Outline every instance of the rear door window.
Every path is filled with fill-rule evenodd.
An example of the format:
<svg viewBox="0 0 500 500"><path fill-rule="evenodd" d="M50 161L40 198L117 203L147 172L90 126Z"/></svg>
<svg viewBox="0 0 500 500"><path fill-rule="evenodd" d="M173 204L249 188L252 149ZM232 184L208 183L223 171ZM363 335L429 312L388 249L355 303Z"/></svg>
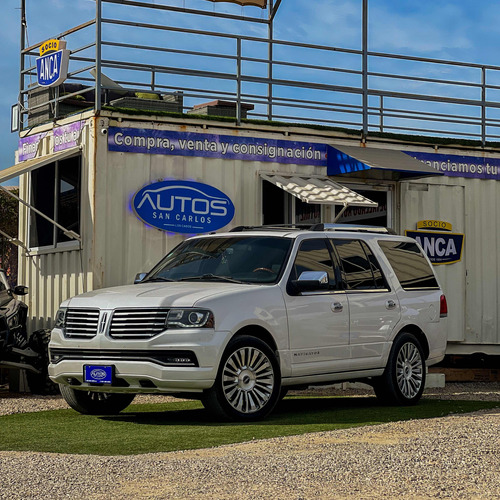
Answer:
<svg viewBox="0 0 500 500"><path fill-rule="evenodd" d="M345 281L349 290L368 290L387 289L387 285L378 261L369 248L365 243L359 240L349 239L344 240L338 239L333 240L335 249L338 254Z"/></svg>
<svg viewBox="0 0 500 500"><path fill-rule="evenodd" d="M382 240L378 243L392 267L403 289L407 290L426 289L438 289L439 287L433 271L430 265L418 246L415 242Z"/></svg>

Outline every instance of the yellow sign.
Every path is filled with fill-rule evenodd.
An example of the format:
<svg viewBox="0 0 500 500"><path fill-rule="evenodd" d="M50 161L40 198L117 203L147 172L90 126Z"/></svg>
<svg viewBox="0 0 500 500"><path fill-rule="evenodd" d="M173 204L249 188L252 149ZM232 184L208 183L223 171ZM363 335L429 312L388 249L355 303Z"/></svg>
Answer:
<svg viewBox="0 0 500 500"><path fill-rule="evenodd" d="M417 229L437 230L452 231L452 224L444 221L432 220L423 220L417 222Z"/></svg>
<svg viewBox="0 0 500 500"><path fill-rule="evenodd" d="M66 41L63 41L55 39L51 39L44 42L42 44L39 49L40 56L44 56L43 55L48 53L53 52L67 48L66 47Z"/></svg>

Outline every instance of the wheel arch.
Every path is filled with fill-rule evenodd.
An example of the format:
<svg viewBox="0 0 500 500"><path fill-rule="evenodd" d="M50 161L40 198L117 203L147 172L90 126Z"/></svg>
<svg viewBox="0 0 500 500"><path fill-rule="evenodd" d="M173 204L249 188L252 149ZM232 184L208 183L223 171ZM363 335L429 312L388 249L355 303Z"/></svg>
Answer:
<svg viewBox="0 0 500 500"><path fill-rule="evenodd" d="M272 334L268 330L261 326L257 325L246 325L236 332L232 338L233 339L242 336L247 335L252 336L258 338L267 344L276 354L279 363L278 348L277 344Z"/></svg>
<svg viewBox="0 0 500 500"><path fill-rule="evenodd" d="M405 333L409 333L415 336L419 342L424 352L424 358L427 359L430 353L430 348L427 337L418 325L410 324L404 326L398 333L394 339L393 342L401 335Z"/></svg>

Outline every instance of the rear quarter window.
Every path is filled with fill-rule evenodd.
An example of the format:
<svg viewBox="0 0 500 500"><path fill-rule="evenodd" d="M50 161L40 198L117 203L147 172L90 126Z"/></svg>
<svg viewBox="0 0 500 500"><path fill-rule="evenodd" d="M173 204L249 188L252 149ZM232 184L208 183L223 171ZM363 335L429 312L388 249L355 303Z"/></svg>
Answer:
<svg viewBox="0 0 500 500"><path fill-rule="evenodd" d="M426 289L440 289L433 271L427 260L416 243L404 241L389 241L379 240L378 243L394 271L403 289L407 290Z"/></svg>

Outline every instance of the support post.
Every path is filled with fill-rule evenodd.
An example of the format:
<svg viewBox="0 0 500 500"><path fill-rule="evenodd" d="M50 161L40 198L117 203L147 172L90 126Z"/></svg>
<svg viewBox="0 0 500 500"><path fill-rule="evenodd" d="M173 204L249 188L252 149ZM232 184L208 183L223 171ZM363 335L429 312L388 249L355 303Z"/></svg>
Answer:
<svg viewBox="0 0 500 500"><path fill-rule="evenodd" d="M95 82L95 110L97 114L101 109L101 53L102 31L102 0L96 0L96 32L95 61L96 67Z"/></svg>
<svg viewBox="0 0 500 500"><path fill-rule="evenodd" d="M276 12L273 5L273 0L269 0L269 8L268 31L268 75L267 108L267 118L270 122L273 117L273 87L272 83L273 75L273 22L274 16ZM278 7L281 0L278 0Z"/></svg>
<svg viewBox="0 0 500 500"><path fill-rule="evenodd" d="M363 0L362 27L362 102L362 111L363 115L362 126L362 130L363 142L366 138L368 133L368 0Z"/></svg>
<svg viewBox="0 0 500 500"><path fill-rule="evenodd" d="M236 119L238 127L241 123L242 111L241 103L242 105L241 98L241 59L242 53L241 55L242 46L241 39L239 36L237 39L237 92L236 115Z"/></svg>
<svg viewBox="0 0 500 500"><path fill-rule="evenodd" d="M485 147L486 143L486 68L483 66L481 69L481 138L482 146Z"/></svg>
<svg viewBox="0 0 500 500"><path fill-rule="evenodd" d="M24 116L23 112L24 108L24 82L25 58L24 51L26 47L26 0L21 0L21 27L20 31L21 35L20 44L20 69L19 92L18 98L19 112L19 131L23 131Z"/></svg>

